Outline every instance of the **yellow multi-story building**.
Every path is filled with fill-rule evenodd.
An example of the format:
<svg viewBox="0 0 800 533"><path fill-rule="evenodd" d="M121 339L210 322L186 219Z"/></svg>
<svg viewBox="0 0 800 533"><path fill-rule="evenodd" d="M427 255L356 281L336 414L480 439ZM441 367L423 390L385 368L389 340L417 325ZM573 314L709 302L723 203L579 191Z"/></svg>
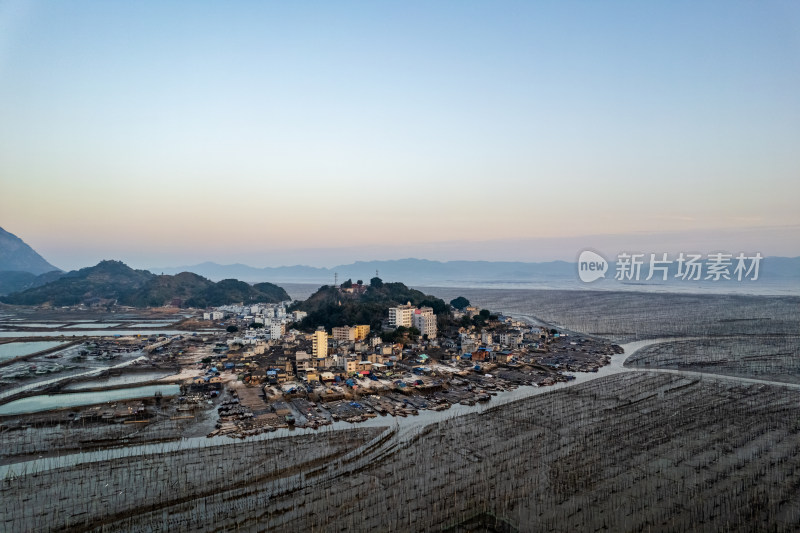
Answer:
<svg viewBox="0 0 800 533"><path fill-rule="evenodd" d="M353 327L356 329L355 336L355 340L363 340L369 335L370 331L370 325L357 325Z"/></svg>
<svg viewBox="0 0 800 533"><path fill-rule="evenodd" d="M336 327L332 328L332 338L339 341L354 341L363 340L370 332L370 325L357 325L352 327L348 326Z"/></svg>
<svg viewBox="0 0 800 533"><path fill-rule="evenodd" d="M328 353L328 336L324 328L320 328L312 334L312 352L314 357L327 357Z"/></svg>

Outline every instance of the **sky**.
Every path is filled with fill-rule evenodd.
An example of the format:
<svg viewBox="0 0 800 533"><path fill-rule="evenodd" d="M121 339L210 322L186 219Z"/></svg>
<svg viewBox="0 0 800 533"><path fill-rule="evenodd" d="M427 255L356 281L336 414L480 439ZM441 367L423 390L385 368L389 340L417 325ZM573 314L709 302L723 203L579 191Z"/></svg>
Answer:
<svg viewBox="0 0 800 533"><path fill-rule="evenodd" d="M0 0L0 226L22 238L57 267L72 270L112 257L139 268L188 265L205 261L271 266L301 263L324 267L359 260L417 257L430 259L573 260L581 247L651 251L758 251L766 255L800 256L800 2L570 2L49 2Z"/></svg>

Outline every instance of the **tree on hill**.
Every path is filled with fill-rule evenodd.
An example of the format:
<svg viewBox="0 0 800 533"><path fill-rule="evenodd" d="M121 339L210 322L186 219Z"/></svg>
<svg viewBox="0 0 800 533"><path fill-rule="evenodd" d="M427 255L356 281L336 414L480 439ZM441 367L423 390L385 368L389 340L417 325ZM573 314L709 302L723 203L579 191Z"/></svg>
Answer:
<svg viewBox="0 0 800 533"><path fill-rule="evenodd" d="M179 298L183 300L191 299L196 293L207 289L213 282L196 274L185 272L173 276L163 275L155 276L149 280L138 290L128 295L119 302L125 305L129 305L137 307L160 306L170 303L172 299Z"/></svg>
<svg viewBox="0 0 800 533"><path fill-rule="evenodd" d="M436 298L428 298L419 303L420 307L431 307L435 315L449 314L450 310L447 304L443 300Z"/></svg>
<svg viewBox="0 0 800 533"><path fill-rule="evenodd" d="M260 293L260 301L267 303L279 303L279 302L291 300L291 298L287 292L281 287L275 284L267 282L253 284L252 288Z"/></svg>
<svg viewBox="0 0 800 533"><path fill-rule="evenodd" d="M469 300L462 296L460 296L450 301L450 305L456 309L462 310L469 306L470 304Z"/></svg>
<svg viewBox="0 0 800 533"><path fill-rule="evenodd" d="M195 294L193 298L187 300L187 305L191 307L204 307L224 305L236 302L256 302L277 303L290 298L283 288L269 283L260 283L252 286L244 282L233 279L227 279L211 285L204 290Z"/></svg>
<svg viewBox="0 0 800 533"><path fill-rule="evenodd" d="M383 287L383 282L378 276L371 278L370 282L370 286L372 287L379 288Z"/></svg>
<svg viewBox="0 0 800 533"><path fill-rule="evenodd" d="M408 344L408 342L412 342L417 340L421 333L416 327L407 328L403 326L400 326L394 330L381 333L381 339L383 342Z"/></svg>

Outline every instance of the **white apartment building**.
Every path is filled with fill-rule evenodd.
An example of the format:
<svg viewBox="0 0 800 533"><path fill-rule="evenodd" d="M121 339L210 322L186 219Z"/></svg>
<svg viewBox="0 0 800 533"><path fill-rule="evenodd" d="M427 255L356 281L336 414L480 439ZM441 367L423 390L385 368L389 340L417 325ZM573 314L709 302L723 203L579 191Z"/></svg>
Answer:
<svg viewBox="0 0 800 533"><path fill-rule="evenodd" d="M424 308L419 310L415 310L412 320L413 326L419 330L421 335L427 335L428 340L436 337L437 333L437 318L433 313L431 308ZM431 313L423 313L423 309L429 309Z"/></svg>
<svg viewBox="0 0 800 533"><path fill-rule="evenodd" d="M403 326L407 328L411 327L413 324L412 318L415 310L413 306L409 303L397 307L389 308L389 326L396 327Z"/></svg>
<svg viewBox="0 0 800 533"><path fill-rule="evenodd" d="M521 332L512 331L510 332L505 332L500 334L500 343L505 346L512 347L516 347L523 341L523 336Z"/></svg>

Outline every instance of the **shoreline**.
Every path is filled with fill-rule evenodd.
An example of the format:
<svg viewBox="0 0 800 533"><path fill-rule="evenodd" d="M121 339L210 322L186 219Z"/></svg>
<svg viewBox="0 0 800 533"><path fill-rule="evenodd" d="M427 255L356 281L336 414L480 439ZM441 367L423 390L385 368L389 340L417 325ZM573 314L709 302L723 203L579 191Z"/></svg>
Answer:
<svg viewBox="0 0 800 533"><path fill-rule="evenodd" d="M556 391L628 370L622 367L622 361L644 346L660 342L659 338L621 345L624 350L626 346L632 351L612 356L612 363L603 367L598 372L578 373L583 377L545 387L521 386L513 390L499 393L487 403L468 406L456 404L446 411L421 411L419 415L406 417L392 417L391 423L387 423L389 416L372 418L362 422L355 423L340 421L317 429L307 428L283 429L239 439L232 439L226 436L184 438L157 444L138 444L133 446L110 448L89 452L48 456L28 461L13 462L0 465L0 478L28 474L85 463L97 462L109 459L215 446L221 446L238 442L270 440L296 435L302 435L368 427L381 427L402 429L406 431L416 428L420 428L452 418L482 412L537 395Z"/></svg>

